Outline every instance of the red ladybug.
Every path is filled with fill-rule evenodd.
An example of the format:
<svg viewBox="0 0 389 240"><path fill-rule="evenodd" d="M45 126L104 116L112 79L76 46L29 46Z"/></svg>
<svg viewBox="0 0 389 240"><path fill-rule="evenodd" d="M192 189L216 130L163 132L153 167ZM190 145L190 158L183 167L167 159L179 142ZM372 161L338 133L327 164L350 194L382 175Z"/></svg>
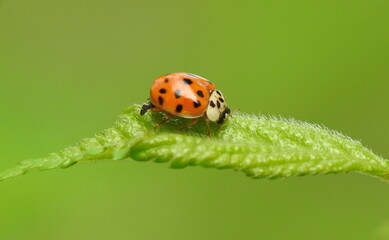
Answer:
<svg viewBox="0 0 389 240"><path fill-rule="evenodd" d="M221 92L216 89L215 85L206 79L197 75L189 73L173 73L164 75L157 78L152 85L150 91L150 102L143 105L140 114L143 115L150 109L155 112L166 112L162 122L156 125L156 128L160 126L173 116L177 116L185 118L193 119L192 122L180 128L182 130L195 124L200 117L204 117L207 124L208 134L210 137L210 132L209 121L217 122L219 124L223 124L230 114L230 109L227 107L226 102Z"/></svg>

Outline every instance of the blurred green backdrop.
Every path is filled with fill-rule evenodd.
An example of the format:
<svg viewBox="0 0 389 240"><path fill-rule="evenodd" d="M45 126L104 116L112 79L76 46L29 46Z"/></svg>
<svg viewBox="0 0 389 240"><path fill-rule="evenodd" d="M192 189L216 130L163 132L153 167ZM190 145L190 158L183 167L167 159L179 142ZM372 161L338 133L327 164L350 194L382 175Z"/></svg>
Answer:
<svg viewBox="0 0 389 240"><path fill-rule="evenodd" d="M155 77L170 72L185 71L195 73L210 79L223 91L232 109L239 108L244 112L271 114L322 124L359 140L382 156L389 158L389 44L389 0L255 1L251 0L233 1L169 1L74 0L58 1L51 0L21 1L1 0L0 7L0 170L13 166L17 161L45 156L111 126L122 109L135 103L143 103L148 96L149 87ZM163 164L124 161L115 163L83 164L67 169L43 172L0 183L0 239L242 239L385 239L385 229L389 229L389 185L371 177L356 174L290 178L283 180L252 180L232 171L197 168L174 170Z"/></svg>

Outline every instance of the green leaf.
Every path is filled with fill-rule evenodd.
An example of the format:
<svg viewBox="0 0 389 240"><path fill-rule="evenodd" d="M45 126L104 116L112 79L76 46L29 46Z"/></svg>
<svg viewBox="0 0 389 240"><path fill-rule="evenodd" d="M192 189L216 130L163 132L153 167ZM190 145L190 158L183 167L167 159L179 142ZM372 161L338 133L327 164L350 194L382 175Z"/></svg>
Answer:
<svg viewBox="0 0 389 240"><path fill-rule="evenodd" d="M69 147L57 153L51 154L45 158L20 162L16 167L0 174L0 181L9 178L24 174L32 170L44 170L69 167L79 162L108 160L113 161L127 159L142 161L170 162L172 168L182 168L188 165L210 167L222 169L229 168L243 172L250 177L259 178L272 178L320 174L339 173L354 171L365 173L389 180L389 161L378 156L358 142L321 126L288 119L252 115L237 113L224 124L219 130L217 126L212 125L212 137L208 138L204 120L201 120L194 126L179 133L177 129L187 123L189 119L175 118L170 120L160 128L154 129L154 125L161 121L162 114L149 112L144 116L139 116L140 106L135 105L125 110L113 127L103 131L95 137L83 139L74 147Z"/></svg>

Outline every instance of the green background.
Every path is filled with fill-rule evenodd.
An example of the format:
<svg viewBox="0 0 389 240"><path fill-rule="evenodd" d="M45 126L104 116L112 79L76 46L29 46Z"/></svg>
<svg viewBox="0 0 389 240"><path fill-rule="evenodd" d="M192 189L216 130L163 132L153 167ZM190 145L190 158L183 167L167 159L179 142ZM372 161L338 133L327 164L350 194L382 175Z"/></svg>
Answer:
<svg viewBox="0 0 389 240"><path fill-rule="evenodd" d="M278 115L321 124L357 139L383 157L389 158L389 0L255 1L251 0L231 1L181 1L59 0L0 0L0 170L13 166L18 161L30 158L38 158L61 149L111 126L124 107L146 101L151 83L160 74L182 71L196 73L213 81L224 94L231 108L245 112ZM348 174L293 178L281 180L253 180L233 171L190 167L180 170L169 169L167 164L143 163L130 161L111 163L81 164L68 169L37 173L0 183L0 239L243 239L389 239L389 205L389 185L371 177L354 173Z"/></svg>

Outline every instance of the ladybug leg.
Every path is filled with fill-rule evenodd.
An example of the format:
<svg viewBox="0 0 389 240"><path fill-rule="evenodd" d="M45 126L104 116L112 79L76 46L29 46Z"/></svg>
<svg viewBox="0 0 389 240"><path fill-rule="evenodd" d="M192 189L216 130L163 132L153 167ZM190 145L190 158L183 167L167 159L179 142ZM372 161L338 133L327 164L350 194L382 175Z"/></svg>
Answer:
<svg viewBox="0 0 389 240"><path fill-rule="evenodd" d="M174 116L175 115L173 115L169 113L167 113L167 114L163 116L162 121L154 126L154 128L157 128L161 126L169 119Z"/></svg>
<svg viewBox="0 0 389 240"><path fill-rule="evenodd" d="M140 114L141 115L143 116L149 109L155 108L155 106L150 102L148 103L143 105L141 109Z"/></svg>
<svg viewBox="0 0 389 240"><path fill-rule="evenodd" d="M194 125L199 119L200 118L194 118L190 123L185 125L178 130L181 131L185 130L185 129L190 127Z"/></svg>

